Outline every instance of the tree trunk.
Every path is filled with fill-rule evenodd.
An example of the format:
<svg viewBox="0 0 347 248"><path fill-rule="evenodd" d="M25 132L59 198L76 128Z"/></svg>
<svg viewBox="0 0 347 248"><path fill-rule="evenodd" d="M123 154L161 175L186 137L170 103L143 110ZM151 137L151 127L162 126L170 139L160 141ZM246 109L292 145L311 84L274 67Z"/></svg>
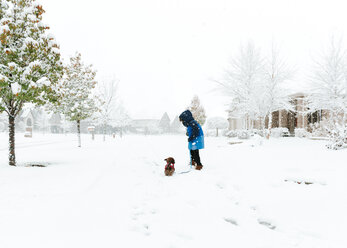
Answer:
<svg viewBox="0 0 347 248"><path fill-rule="evenodd" d="M103 140L105 143L106 129L106 123L103 128Z"/></svg>
<svg viewBox="0 0 347 248"><path fill-rule="evenodd" d="M80 125L80 120L77 120L77 128L78 142L78 147L81 147L81 140Z"/></svg>
<svg viewBox="0 0 347 248"><path fill-rule="evenodd" d="M13 113L10 113L9 116L9 153L9 165L12 166L16 166L15 153L15 117Z"/></svg>
<svg viewBox="0 0 347 248"><path fill-rule="evenodd" d="M269 114L268 130L267 139L269 139L271 134L272 122L272 113Z"/></svg>
<svg viewBox="0 0 347 248"><path fill-rule="evenodd" d="M218 137L218 128L216 128L216 137Z"/></svg>

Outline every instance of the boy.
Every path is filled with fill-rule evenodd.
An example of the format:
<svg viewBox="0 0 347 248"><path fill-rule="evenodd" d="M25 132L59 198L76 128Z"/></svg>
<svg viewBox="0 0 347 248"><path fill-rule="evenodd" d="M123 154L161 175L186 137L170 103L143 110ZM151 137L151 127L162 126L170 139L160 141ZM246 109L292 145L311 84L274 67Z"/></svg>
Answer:
<svg viewBox="0 0 347 248"><path fill-rule="evenodd" d="M192 114L189 110L185 110L179 117L179 119L186 128L187 126L187 136L189 136L188 141L188 149L190 150L191 160L193 165L195 165L195 169L200 170L201 170L203 166L201 163L199 153L199 149L203 149L204 147L204 136L203 131L199 123L193 118Z"/></svg>

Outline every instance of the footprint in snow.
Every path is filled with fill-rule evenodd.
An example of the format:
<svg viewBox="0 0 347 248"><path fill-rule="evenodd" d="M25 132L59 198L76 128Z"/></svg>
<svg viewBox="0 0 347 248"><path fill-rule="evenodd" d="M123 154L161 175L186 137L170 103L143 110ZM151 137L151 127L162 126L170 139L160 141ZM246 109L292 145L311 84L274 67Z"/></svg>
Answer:
<svg viewBox="0 0 347 248"><path fill-rule="evenodd" d="M237 221L231 218L224 218L225 221L236 226L238 226L238 225Z"/></svg>
<svg viewBox="0 0 347 248"><path fill-rule="evenodd" d="M266 227L272 230L276 229L276 226L274 225L269 221L264 220L262 219L258 219L258 223L265 226Z"/></svg>

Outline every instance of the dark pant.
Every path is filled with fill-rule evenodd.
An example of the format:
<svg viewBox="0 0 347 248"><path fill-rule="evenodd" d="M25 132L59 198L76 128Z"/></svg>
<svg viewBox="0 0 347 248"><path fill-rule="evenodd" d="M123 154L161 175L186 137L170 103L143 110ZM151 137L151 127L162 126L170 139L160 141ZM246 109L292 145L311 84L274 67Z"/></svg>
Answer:
<svg viewBox="0 0 347 248"><path fill-rule="evenodd" d="M200 157L199 155L199 151L198 149L196 150L190 150L191 157L192 161L194 161L197 165L201 165Z"/></svg>

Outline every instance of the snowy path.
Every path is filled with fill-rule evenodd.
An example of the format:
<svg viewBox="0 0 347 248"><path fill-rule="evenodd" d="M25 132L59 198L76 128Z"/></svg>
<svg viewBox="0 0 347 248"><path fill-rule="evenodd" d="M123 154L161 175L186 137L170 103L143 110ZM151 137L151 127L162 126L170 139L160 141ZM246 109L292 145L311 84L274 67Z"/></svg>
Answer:
<svg viewBox="0 0 347 248"><path fill-rule="evenodd" d="M326 151L322 142L297 139L274 139L261 146L251 147L249 143L231 146L225 138L206 138L207 149L200 152L205 169L166 178L163 173L164 157L173 156L176 160L176 171L183 171L187 169L188 154L185 136L125 136L122 140L109 138L104 144L99 136L93 143L88 136L83 137L82 149L77 149L74 136L57 136L45 137L39 136L30 141L33 146L27 147L25 138L16 138L22 147L18 146L17 157L19 164L33 161L50 163L48 168L7 167L7 150L0 150L0 247L159 247L272 247L276 248L297 247L304 248L347 247L344 231L347 224L345 212L347 205L345 177L347 170L344 162L346 151ZM298 184L293 181L311 181L312 185ZM0 147L7 146L2 135Z"/></svg>

